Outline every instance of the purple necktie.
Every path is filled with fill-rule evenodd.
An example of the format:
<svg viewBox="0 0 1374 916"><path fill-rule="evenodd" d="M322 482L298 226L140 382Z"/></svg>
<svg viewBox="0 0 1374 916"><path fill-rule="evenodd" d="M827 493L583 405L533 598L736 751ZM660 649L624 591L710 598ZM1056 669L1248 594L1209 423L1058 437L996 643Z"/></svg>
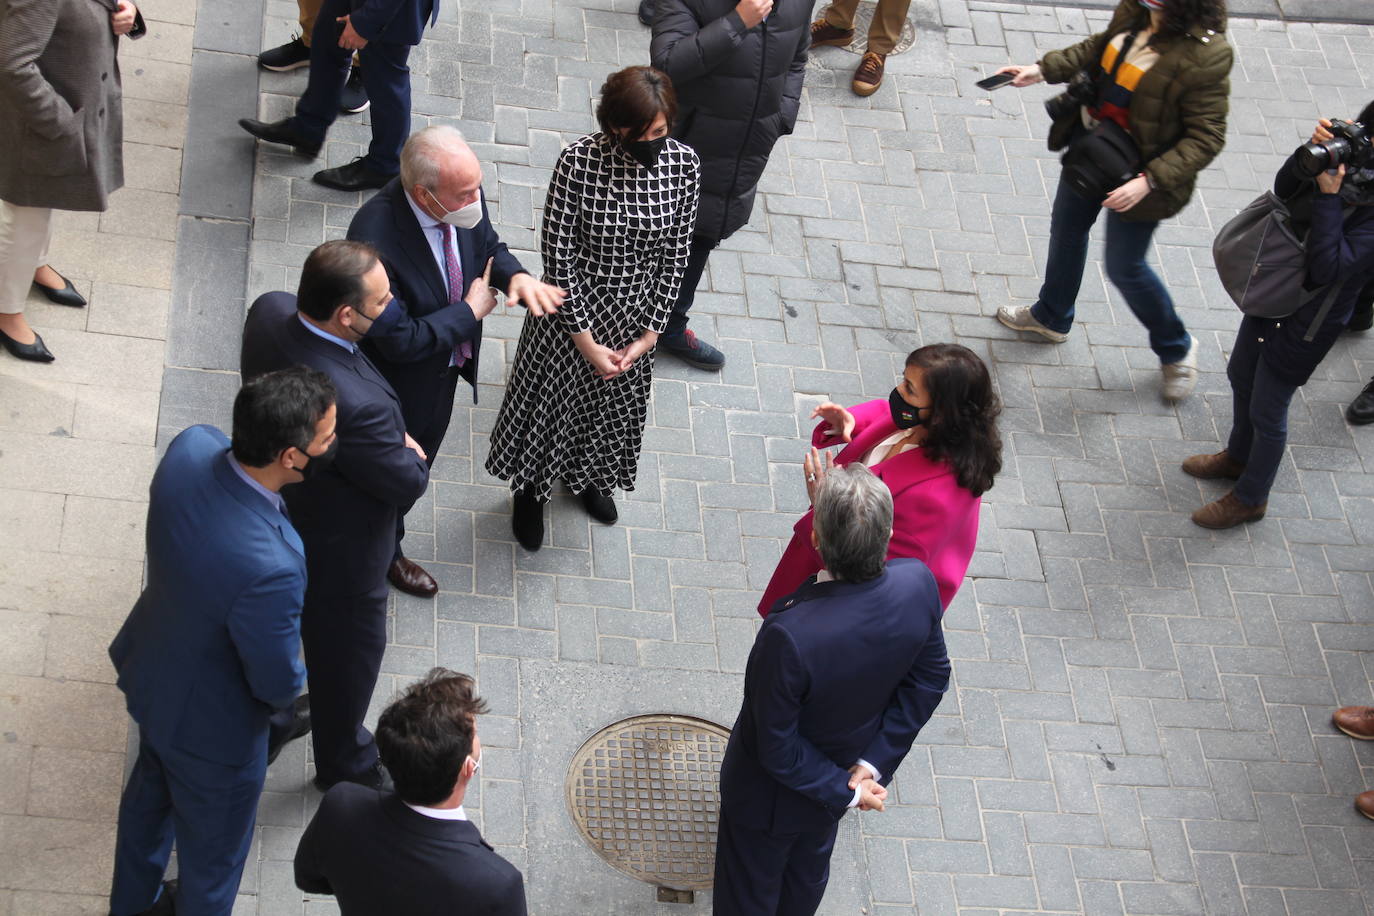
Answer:
<svg viewBox="0 0 1374 916"><path fill-rule="evenodd" d="M446 223L442 224L444 261L448 291L448 301L450 305L459 302L462 298L464 280L460 260L456 255L456 250L453 227ZM456 345L451 365L461 367L473 355L470 341L463 340Z"/></svg>

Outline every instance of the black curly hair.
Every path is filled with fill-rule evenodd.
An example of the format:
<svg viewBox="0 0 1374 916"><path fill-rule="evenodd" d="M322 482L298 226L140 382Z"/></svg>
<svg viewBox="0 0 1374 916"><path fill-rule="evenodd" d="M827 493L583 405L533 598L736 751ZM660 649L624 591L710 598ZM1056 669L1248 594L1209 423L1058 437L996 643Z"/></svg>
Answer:
<svg viewBox="0 0 1374 916"><path fill-rule="evenodd" d="M1002 445L996 421L1001 411L1001 404L994 391L986 364L971 350L958 344L941 343L920 347L908 356L905 365L921 369L931 403L926 435L922 442L923 451L931 460L946 462L953 468L959 485L979 497L990 488L1002 466L1001 455Z"/></svg>
<svg viewBox="0 0 1374 916"><path fill-rule="evenodd" d="M1160 29L1152 38L1152 43L1185 35L1191 30L1197 27L1207 28L1219 32L1223 30L1227 14L1225 0L1164 0L1163 19Z"/></svg>

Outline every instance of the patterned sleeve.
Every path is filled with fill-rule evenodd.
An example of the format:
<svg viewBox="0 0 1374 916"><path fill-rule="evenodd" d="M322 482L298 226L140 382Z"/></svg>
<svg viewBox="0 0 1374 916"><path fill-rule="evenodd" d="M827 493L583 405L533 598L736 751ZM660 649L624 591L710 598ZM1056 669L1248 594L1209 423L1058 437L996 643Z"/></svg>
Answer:
<svg viewBox="0 0 1374 916"><path fill-rule="evenodd" d="M576 274L576 265L581 207L586 194L585 182L579 174L579 159L586 153L582 144L575 144L564 149L560 155L550 182L544 208L541 232L541 254L546 281L565 289L567 297L557 313L558 318L571 335L591 328Z"/></svg>
<svg viewBox="0 0 1374 916"><path fill-rule="evenodd" d="M674 218L673 233L666 239L657 291L650 304L651 310L648 322L648 329L661 334L666 329L673 305L677 300L681 284L689 259L692 235L696 220L700 190L700 162L696 154L688 150L688 157L681 177L684 187L681 204Z"/></svg>

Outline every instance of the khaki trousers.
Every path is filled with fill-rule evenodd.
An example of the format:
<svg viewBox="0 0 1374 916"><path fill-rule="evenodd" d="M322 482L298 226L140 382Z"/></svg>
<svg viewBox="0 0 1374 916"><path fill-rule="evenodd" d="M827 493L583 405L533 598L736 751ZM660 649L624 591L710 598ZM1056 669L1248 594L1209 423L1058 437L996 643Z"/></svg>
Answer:
<svg viewBox="0 0 1374 916"><path fill-rule="evenodd" d="M46 263L51 234L51 209L19 206L0 200L0 314L22 314L37 268Z"/></svg>
<svg viewBox="0 0 1374 916"><path fill-rule="evenodd" d="M298 0L299 21L302 31L302 42L309 48L315 22L322 4L323 0Z"/></svg>
<svg viewBox="0 0 1374 916"><path fill-rule="evenodd" d="M877 0L877 7L868 36L868 51L885 55L891 53L900 38L911 0ZM850 29L854 27L854 18L859 0L833 0L824 15L825 21L835 28ZM307 0L298 0L303 4Z"/></svg>

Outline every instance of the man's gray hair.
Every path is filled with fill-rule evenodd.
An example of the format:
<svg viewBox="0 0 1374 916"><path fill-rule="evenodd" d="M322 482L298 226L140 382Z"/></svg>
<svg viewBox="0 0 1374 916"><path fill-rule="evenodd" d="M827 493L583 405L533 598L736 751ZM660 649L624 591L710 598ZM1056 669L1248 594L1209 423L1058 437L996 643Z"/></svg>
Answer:
<svg viewBox="0 0 1374 916"><path fill-rule="evenodd" d="M445 124L437 124L426 127L410 136L402 150L400 158L400 173L403 186L408 191L419 185L431 191L437 190L443 153L465 145L465 140L458 128Z"/></svg>
<svg viewBox="0 0 1374 916"><path fill-rule="evenodd" d="M818 540L818 550L827 571L837 580L853 582L867 581L882 574L893 524L893 503L890 489L866 467L856 462L829 471L821 482L815 495L813 524Z"/></svg>

